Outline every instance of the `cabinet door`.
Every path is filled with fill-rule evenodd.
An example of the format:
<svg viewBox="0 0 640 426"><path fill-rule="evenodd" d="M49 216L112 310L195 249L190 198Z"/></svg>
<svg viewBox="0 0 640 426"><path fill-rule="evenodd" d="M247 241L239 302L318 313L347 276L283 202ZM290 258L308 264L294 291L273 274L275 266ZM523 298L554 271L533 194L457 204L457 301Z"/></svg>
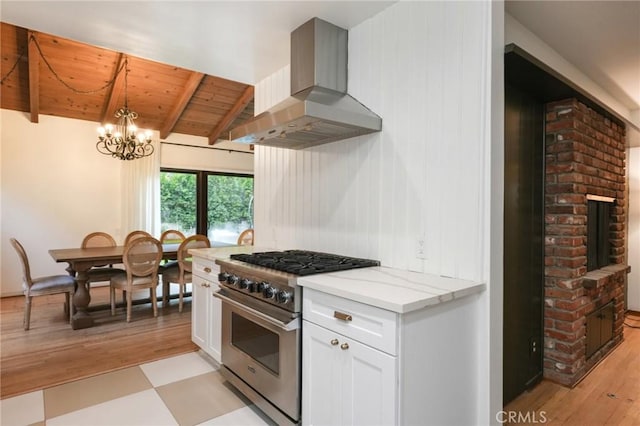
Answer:
<svg viewBox="0 0 640 426"><path fill-rule="evenodd" d="M303 321L302 342L303 354L302 365L302 423L309 426L314 425L342 425L341 415L343 400L343 393L341 383L341 376L343 367L341 351L339 347L341 337L338 333L332 332L307 321Z"/></svg>
<svg viewBox="0 0 640 426"><path fill-rule="evenodd" d="M207 340L209 331L208 329L209 325L207 320L209 307L208 309L210 294L210 283L206 280L199 276L193 274L192 285L192 341L202 349L207 351Z"/></svg>
<svg viewBox="0 0 640 426"><path fill-rule="evenodd" d="M396 411L397 407L397 358L307 321L303 321L303 365L302 416L304 425L389 425L397 423Z"/></svg>
<svg viewBox="0 0 640 426"><path fill-rule="evenodd" d="M342 387L343 411L341 424L348 425L388 425L397 424L396 410L397 406L397 358L353 340L341 338L339 348L342 356Z"/></svg>
<svg viewBox="0 0 640 426"><path fill-rule="evenodd" d="M221 313L222 308L221 304L221 300L212 295L219 290L219 285L216 283L211 283L207 293L208 301L208 312L207 321L208 325L207 344L205 351L219 363L221 363L221 334L222 330L221 319L222 314Z"/></svg>

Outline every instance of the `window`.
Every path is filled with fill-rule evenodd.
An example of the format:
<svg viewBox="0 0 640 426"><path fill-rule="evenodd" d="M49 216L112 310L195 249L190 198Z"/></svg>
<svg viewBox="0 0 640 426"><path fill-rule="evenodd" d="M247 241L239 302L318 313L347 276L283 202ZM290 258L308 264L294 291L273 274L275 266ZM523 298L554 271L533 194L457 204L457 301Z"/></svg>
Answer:
<svg viewBox="0 0 640 426"><path fill-rule="evenodd" d="M187 235L192 235L196 233L197 223L197 174L194 172L181 172L165 171L161 170L160 177L161 199L161 231L172 229L178 230Z"/></svg>
<svg viewBox="0 0 640 426"><path fill-rule="evenodd" d="M609 226L610 222L611 206L614 200L603 197L591 196L587 196L588 200L587 211L587 270L590 271L609 265L610 245L610 237Z"/></svg>
<svg viewBox="0 0 640 426"><path fill-rule="evenodd" d="M160 178L161 186L161 225L162 231L169 229L178 229L186 235L200 234L207 235L214 245L236 244L239 234L245 229L253 227L253 176L197 171L162 169Z"/></svg>
<svg viewBox="0 0 640 426"><path fill-rule="evenodd" d="M253 228L253 177L245 176L214 174L209 173L206 177L207 189L207 234L211 240L232 244L236 244L239 235L244 229Z"/></svg>

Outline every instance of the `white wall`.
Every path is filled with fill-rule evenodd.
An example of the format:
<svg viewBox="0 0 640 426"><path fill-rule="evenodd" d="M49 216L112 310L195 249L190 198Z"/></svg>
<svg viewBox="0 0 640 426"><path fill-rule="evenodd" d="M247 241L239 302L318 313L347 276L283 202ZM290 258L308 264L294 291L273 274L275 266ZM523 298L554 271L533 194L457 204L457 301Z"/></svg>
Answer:
<svg viewBox="0 0 640 426"><path fill-rule="evenodd" d="M381 259L384 265L469 279L483 279L483 212L485 192L483 174L486 169L483 132L487 115L485 78L489 71L486 67L486 5L474 2L409 2L396 5L349 31L349 93L383 118L383 132L297 151L268 147L256 147L256 237L261 245L282 248L303 247ZM281 73L256 85L256 113L262 109L262 92L271 93L272 104L283 97L282 90L288 91L288 78L284 69L285 79ZM425 238L427 259L415 258L417 238Z"/></svg>
<svg viewBox="0 0 640 426"><path fill-rule="evenodd" d="M631 272L628 276L628 309L636 311L640 311L640 146L627 150L627 160L629 195L629 213L628 246L628 263L631 267Z"/></svg>
<svg viewBox="0 0 640 426"><path fill-rule="evenodd" d="M84 235L94 231L103 231L112 234L118 242L123 240L125 232L122 228L122 207L121 162L97 152L95 148L97 123L40 115L38 124L30 123L28 114L2 109L0 113L0 159L1 163L0 226L1 256L0 295L21 294L21 271L18 258L8 240L14 236L24 245L30 259L33 276L65 273L66 264L56 264L48 254L49 249L79 246ZM221 171L252 173L252 156L245 154L230 154L224 151L177 147L166 149L167 145L161 145L162 164L174 165L179 157L182 168L205 168L212 171L219 166ZM203 143L180 135L172 135L168 140L178 143Z"/></svg>
<svg viewBox="0 0 640 426"><path fill-rule="evenodd" d="M488 311L480 315L480 340L490 343L481 354L480 365L486 375L488 392L481 393L479 403L481 419L489 419L487 423L497 424L496 414L502 409L503 393L503 343L504 291L503 284L504 234L504 73L504 1L497 0L491 2L491 52L489 61L491 65L490 88L490 102L487 107L491 112L491 127L485 136L490 142L485 145L491 163L487 173L491 179L487 183L490 201L485 207L487 226L490 230L489 237L485 239L485 252L490 254L485 261L486 270L484 275L488 278L488 290L484 295L485 299L482 307Z"/></svg>
<svg viewBox="0 0 640 426"><path fill-rule="evenodd" d="M202 170L235 173L253 173L253 153L246 147L237 143L223 142L213 146L209 145L207 138L177 134L171 134L161 145L161 167L181 169Z"/></svg>
<svg viewBox="0 0 640 426"><path fill-rule="evenodd" d="M491 209L489 190L502 191L502 175L495 177L496 187L491 189L492 140L499 149L495 161L501 162L503 109L500 84L497 89L497 99L491 98L492 76L499 85L503 76L501 64L491 73L492 59L502 60L503 50L501 1L495 6L490 2L399 2L349 32L349 93L383 118L383 132L297 151L270 147L256 147L255 172L255 223L257 244L282 249L303 248L378 259L386 266L489 282L489 229ZM495 410L501 408L501 331L490 338L499 347L489 349L489 303L487 293L477 327L479 343L476 370L478 377L469 377L469 387L477 390L477 405L451 408L466 411L481 424L490 423ZM256 85L256 114L288 95L288 67ZM426 259L416 257L417 239L425 239ZM492 135L491 113L499 115L498 135ZM494 326L501 329L501 308L497 309ZM495 373L499 379L489 391L489 380ZM492 51L491 36L497 36L496 49ZM499 26L499 32L492 34L492 25ZM498 362L488 360L495 352ZM495 253L501 255L500 241Z"/></svg>
<svg viewBox="0 0 640 426"><path fill-rule="evenodd" d="M97 124L87 121L71 120L41 115L38 124L30 123L28 114L4 109L0 111L2 123L0 148L2 152L2 221L0 230L2 250L2 271L0 284L3 295L21 293L21 270L17 255L9 242L9 238L14 237L22 243L29 257L33 276L65 273L66 264L56 264L46 251L52 248L78 246L86 233L99 230L121 238L120 163L96 152L95 145Z"/></svg>

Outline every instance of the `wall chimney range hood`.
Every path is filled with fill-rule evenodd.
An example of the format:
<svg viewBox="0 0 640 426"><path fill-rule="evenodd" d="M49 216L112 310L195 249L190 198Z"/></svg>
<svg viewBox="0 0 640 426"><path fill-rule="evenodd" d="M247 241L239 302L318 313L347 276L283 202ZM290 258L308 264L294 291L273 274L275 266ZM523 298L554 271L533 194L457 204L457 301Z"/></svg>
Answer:
<svg viewBox="0 0 640 426"><path fill-rule="evenodd" d="M230 140L237 142L299 149L380 131L382 127L382 119L347 93L347 56L348 34L346 30L318 18L313 18L293 31L291 35L291 96L281 103L238 126L230 131Z"/></svg>

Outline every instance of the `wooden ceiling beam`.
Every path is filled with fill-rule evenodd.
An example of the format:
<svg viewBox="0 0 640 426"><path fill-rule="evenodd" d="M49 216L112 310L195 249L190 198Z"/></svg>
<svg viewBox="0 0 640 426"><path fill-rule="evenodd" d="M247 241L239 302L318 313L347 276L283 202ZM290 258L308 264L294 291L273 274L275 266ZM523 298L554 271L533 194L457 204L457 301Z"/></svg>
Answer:
<svg viewBox="0 0 640 426"><path fill-rule="evenodd" d="M32 37L35 37L36 32L28 31L27 34L28 56L29 78L29 99L30 121L33 123L39 123L39 112L40 108L39 103L39 67L40 59L38 50L35 41L31 41Z"/></svg>
<svg viewBox="0 0 640 426"><path fill-rule="evenodd" d="M15 55L16 64L12 66L7 82L2 85L2 108L25 112L27 120L37 124L40 114L98 122L115 122L114 114L123 104L126 91L130 100L140 104L135 109L142 113L141 125L162 133L162 138L166 138L177 132L200 137L215 144L218 138L227 139L228 129L247 116L253 116L251 97L256 93L246 84L159 63L96 47L33 30L0 22L3 59L8 63ZM125 90L125 75L122 71L127 58L137 71L129 74L129 87Z"/></svg>
<svg viewBox="0 0 640 426"><path fill-rule="evenodd" d="M100 122L101 124L107 122L113 121L115 112L119 107L117 103L119 95L124 88L126 69L119 73L118 72L123 65L124 59L124 55L119 52L116 62L116 66L113 74L111 78L115 80L107 92L105 105L102 111Z"/></svg>
<svg viewBox="0 0 640 426"><path fill-rule="evenodd" d="M222 132L238 117L253 98L254 96L254 86L249 85L233 106L220 121L210 134L208 140L209 145L213 145L218 142L218 140Z"/></svg>
<svg viewBox="0 0 640 426"><path fill-rule="evenodd" d="M195 93L200 84L205 77L205 73L193 72L190 76L182 91L179 99L173 106L160 130L160 139L164 139L168 137L171 132Z"/></svg>

